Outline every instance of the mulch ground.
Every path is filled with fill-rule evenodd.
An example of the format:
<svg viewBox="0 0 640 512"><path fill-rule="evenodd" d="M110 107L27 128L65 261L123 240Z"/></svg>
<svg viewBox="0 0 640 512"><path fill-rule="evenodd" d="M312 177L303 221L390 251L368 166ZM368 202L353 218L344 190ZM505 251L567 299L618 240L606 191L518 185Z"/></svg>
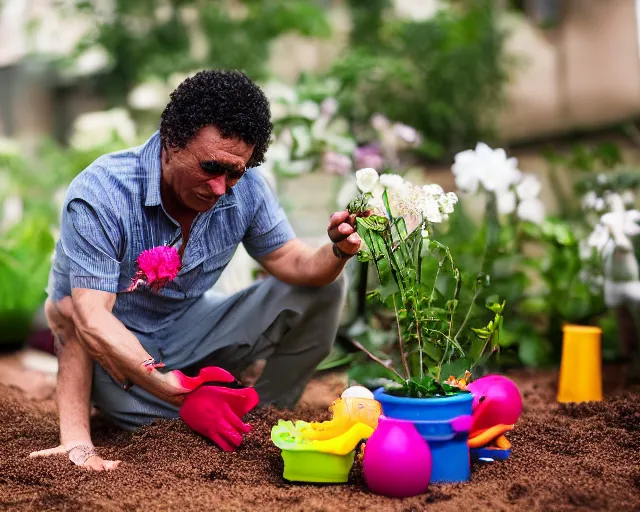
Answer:
<svg viewBox="0 0 640 512"><path fill-rule="evenodd" d="M518 383L524 399L524 412L514 431L509 434L514 451L507 461L474 466L471 481L461 485L432 485L426 494L401 500L376 496L367 490L359 465L355 465L348 485L292 485L283 480L281 454L269 441L270 428L279 418L326 419L327 409L306 406L292 413L266 409L252 414L250 421L254 427L239 450L234 454L223 453L192 433L179 421L164 421L133 433L118 431L97 419L94 440L104 457L124 460L114 472L90 473L74 466L65 458L27 459L28 452L57 445L57 425L53 400L27 400L19 390L0 386L0 510L113 510L324 511L420 511L430 509L460 511L538 510L543 511L578 510L640 511L640 387L613 390L608 383L604 402L567 406L555 403L556 374L522 372L509 375Z"/></svg>

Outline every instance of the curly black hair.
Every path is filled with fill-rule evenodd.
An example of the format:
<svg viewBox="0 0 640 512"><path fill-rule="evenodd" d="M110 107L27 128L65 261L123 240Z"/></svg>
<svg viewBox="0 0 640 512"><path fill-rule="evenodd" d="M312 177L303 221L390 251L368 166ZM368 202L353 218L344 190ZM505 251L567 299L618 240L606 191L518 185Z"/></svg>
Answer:
<svg viewBox="0 0 640 512"><path fill-rule="evenodd" d="M169 102L161 115L160 134L162 144L165 149L183 149L200 129L208 125L213 125L226 137L238 138L248 144L255 146L246 167L255 167L264 162L265 153L270 143L272 128L269 102L261 89L242 72L234 70L204 70L185 80L171 93Z"/></svg>

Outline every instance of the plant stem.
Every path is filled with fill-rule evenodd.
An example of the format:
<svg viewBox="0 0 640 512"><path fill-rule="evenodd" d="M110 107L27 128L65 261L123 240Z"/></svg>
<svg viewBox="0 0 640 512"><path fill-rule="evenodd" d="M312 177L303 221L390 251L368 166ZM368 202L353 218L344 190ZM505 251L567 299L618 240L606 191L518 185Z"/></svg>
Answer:
<svg viewBox="0 0 640 512"><path fill-rule="evenodd" d="M388 259L390 263L390 269L393 277L400 290L403 302L407 303L406 294L402 277L402 271L399 266L396 259L388 240L383 236L383 240L387 253ZM390 229L389 232L390 235Z"/></svg>
<svg viewBox="0 0 640 512"><path fill-rule="evenodd" d="M355 340L352 340L352 342L356 347L364 352L371 358L383 366L388 370L395 374L401 381L405 381L408 379L403 378L390 364L386 363L374 355L363 346L362 344Z"/></svg>
<svg viewBox="0 0 640 512"><path fill-rule="evenodd" d="M393 299L394 309L396 317L396 322L398 330L399 343L400 349L401 358L406 377L407 381L410 377L410 372L408 366L403 343L400 325L398 318L398 312L395 299L395 296L392 296Z"/></svg>
<svg viewBox="0 0 640 512"><path fill-rule="evenodd" d="M468 322L469 319L476 300L480 292L481 288L477 287L475 293L463 322L455 336L454 335L453 341L456 341Z"/></svg>
<svg viewBox="0 0 640 512"><path fill-rule="evenodd" d="M413 301L412 299L412 306L414 313L415 320L416 326L416 334L418 342L420 367L419 369L420 379L424 378L423 377L423 350L421 337L420 326L417 313L415 303L416 303L415 296Z"/></svg>

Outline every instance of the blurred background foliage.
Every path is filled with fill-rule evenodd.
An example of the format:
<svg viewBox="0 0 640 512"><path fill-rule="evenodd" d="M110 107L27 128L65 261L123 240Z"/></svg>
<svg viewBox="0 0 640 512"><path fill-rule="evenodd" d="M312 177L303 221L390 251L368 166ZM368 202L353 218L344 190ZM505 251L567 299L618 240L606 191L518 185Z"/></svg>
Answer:
<svg viewBox="0 0 640 512"><path fill-rule="evenodd" d="M349 49L345 56L335 63L331 73L343 86L337 97L350 118L365 119L376 113L381 113L392 119L414 127L424 135L423 154L432 159L445 159L481 140L489 139L493 134L494 115L501 104L512 61L504 52L505 30L498 23L493 0L483 0L463 3L454 2L454 8L440 10L434 17L419 21L400 20L389 15L390 0L349 0L353 21Z"/></svg>
<svg viewBox="0 0 640 512"><path fill-rule="evenodd" d="M210 68L241 69L256 81L268 77L270 43L283 34L296 33L310 37L329 37L331 30L324 11L318 3L301 0L249 0L233 3L222 1L182 0L114 0L110 9L104 9L103 3L92 1L78 1L71 9L98 22L77 47L75 54L69 56L71 61L86 50L97 46L105 50L111 64L98 80L99 88L116 104L120 104L134 86L150 79L166 80L174 73L187 73L195 69ZM202 45L198 51L191 51L195 40Z"/></svg>

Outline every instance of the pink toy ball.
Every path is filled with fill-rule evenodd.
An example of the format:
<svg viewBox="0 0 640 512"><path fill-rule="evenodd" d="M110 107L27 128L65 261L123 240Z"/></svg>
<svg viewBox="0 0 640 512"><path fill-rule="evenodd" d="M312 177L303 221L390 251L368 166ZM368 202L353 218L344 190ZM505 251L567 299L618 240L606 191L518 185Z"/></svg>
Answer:
<svg viewBox="0 0 640 512"><path fill-rule="evenodd" d="M369 488L372 492L390 497L405 497L414 496L426 492L431 478L432 463L431 454L428 446L416 429L412 422L388 418L381 414L378 426L365 445L363 465L364 477Z"/></svg>
<svg viewBox="0 0 640 512"><path fill-rule="evenodd" d="M522 411L522 399L518 389L514 382L506 377L499 375L489 375L471 382L466 388L474 395L473 404L473 421L471 432L483 430L499 424L508 425L515 424Z"/></svg>

